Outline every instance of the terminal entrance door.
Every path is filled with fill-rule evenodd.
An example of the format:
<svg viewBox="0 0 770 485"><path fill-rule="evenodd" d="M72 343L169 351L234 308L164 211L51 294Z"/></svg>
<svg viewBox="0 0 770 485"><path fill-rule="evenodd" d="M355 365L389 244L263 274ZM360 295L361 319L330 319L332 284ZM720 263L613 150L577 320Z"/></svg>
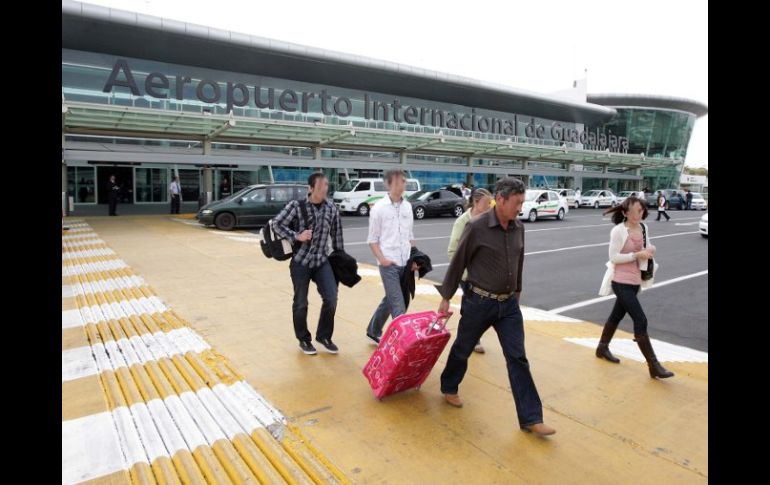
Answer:
<svg viewBox="0 0 770 485"><path fill-rule="evenodd" d="M109 200L109 179L111 175L116 175L116 182L120 187L119 203L124 204L133 204L134 200L133 193L133 167L107 167L101 166L97 167L98 199L98 204L108 204Z"/></svg>

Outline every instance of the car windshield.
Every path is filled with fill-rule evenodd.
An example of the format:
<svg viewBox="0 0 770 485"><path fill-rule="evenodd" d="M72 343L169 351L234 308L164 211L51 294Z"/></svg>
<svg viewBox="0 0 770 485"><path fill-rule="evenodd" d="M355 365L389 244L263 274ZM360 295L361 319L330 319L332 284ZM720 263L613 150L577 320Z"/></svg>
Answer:
<svg viewBox="0 0 770 485"><path fill-rule="evenodd" d="M339 191L342 192L348 192L352 191L354 187L358 184L358 180L356 179L352 179L347 181L340 187Z"/></svg>
<svg viewBox="0 0 770 485"><path fill-rule="evenodd" d="M693 191L692 196L693 194L693 199L703 199L703 196L699 193L694 193Z"/></svg>
<svg viewBox="0 0 770 485"><path fill-rule="evenodd" d="M412 201L423 201L427 199L432 193L433 192L427 191L419 191L409 196L407 200Z"/></svg>
<svg viewBox="0 0 770 485"><path fill-rule="evenodd" d="M592 190L584 194L583 195L583 196L588 197L597 196L601 193L600 192L599 190Z"/></svg>
<svg viewBox="0 0 770 485"><path fill-rule="evenodd" d="M625 191L620 193L620 196L628 197L634 194L634 192L632 191Z"/></svg>
<svg viewBox="0 0 770 485"><path fill-rule="evenodd" d="M246 193L252 190L252 187L247 187L243 189L224 199L222 199L223 203L225 201L236 200L240 197L244 196Z"/></svg>
<svg viewBox="0 0 770 485"><path fill-rule="evenodd" d="M526 191L525 200L526 201L531 201L535 199L539 194L540 196L540 192L536 191Z"/></svg>

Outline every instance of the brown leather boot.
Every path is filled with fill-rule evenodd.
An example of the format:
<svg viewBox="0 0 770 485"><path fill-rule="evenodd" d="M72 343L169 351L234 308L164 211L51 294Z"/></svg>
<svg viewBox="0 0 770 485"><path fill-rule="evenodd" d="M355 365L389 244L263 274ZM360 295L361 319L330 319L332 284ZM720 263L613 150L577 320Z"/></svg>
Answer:
<svg viewBox="0 0 770 485"><path fill-rule="evenodd" d="M619 324L617 323L606 322L600 340L596 350L596 357L605 359L614 363L619 363L620 359L616 358L609 350L609 344Z"/></svg>
<svg viewBox="0 0 770 485"><path fill-rule="evenodd" d="M651 378L666 378L673 377L675 374L667 370L661 365L657 359L653 349L648 334L642 334L640 335L635 335L635 339L642 353L647 361L650 375Z"/></svg>

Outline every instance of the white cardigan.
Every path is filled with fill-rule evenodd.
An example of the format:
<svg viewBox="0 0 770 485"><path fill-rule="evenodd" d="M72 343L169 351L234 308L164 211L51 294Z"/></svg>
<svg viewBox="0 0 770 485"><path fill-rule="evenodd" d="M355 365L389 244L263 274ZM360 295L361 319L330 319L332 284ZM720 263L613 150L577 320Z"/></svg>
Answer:
<svg viewBox="0 0 770 485"><path fill-rule="evenodd" d="M610 235L609 254L609 260L606 264L607 268L599 292L599 296L606 296L612 294L611 283L614 277L615 264L621 264L635 261L631 253L622 253L620 252L624 246L628 237L628 230L622 222L613 228ZM647 289L653 284L654 278L641 281L641 289ZM640 223L644 225L646 234L646 246L650 247L649 236L649 228L646 224ZM646 270L649 260L639 261L639 266L642 271ZM653 258L654 266L653 275L657 274L659 265L657 262L657 258Z"/></svg>

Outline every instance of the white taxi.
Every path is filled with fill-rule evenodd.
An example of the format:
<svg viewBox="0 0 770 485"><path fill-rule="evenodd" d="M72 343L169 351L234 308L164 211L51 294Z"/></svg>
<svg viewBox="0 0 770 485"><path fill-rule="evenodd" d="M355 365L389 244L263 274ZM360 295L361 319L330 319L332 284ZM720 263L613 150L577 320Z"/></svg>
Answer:
<svg viewBox="0 0 770 485"><path fill-rule="evenodd" d="M526 190L525 199L518 217L534 223L538 218L553 217L559 220L563 220L569 211L569 205L566 198L559 195L556 191L550 190Z"/></svg>

